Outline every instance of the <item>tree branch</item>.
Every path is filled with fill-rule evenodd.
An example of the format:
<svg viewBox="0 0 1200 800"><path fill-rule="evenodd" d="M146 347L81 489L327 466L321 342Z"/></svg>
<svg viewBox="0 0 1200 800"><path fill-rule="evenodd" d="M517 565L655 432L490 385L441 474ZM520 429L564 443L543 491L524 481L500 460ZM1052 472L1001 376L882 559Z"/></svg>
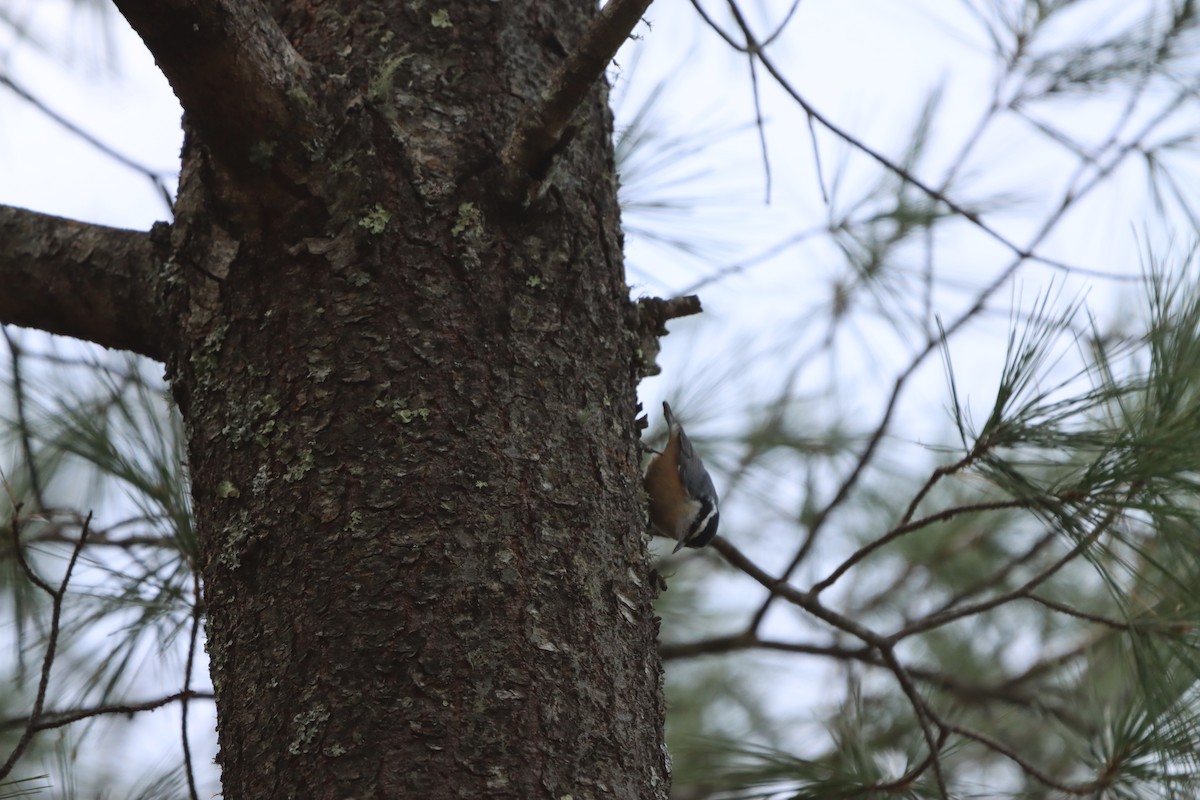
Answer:
<svg viewBox="0 0 1200 800"><path fill-rule="evenodd" d="M1062 704L1051 703L1045 694L1020 689L1021 685L1037 675L1026 672L997 684L970 682L957 675L918 665L907 665L903 668L911 678L951 696L960 704L983 706L990 703L1000 703L1022 709L1035 709L1040 713L1048 713L1065 722L1074 722L1070 717L1070 709ZM892 670L875 648L869 646L851 647L760 639L756 636L743 633L690 642L660 644L659 653L663 662L754 650L768 650L826 657L844 661L851 661L875 668ZM1069 654L1055 657L1054 662L1080 656L1080 649L1073 649ZM1082 647L1090 647L1095 643L1089 640Z"/></svg>
<svg viewBox="0 0 1200 800"><path fill-rule="evenodd" d="M214 694L210 692L183 691L151 700L109 704L77 709L47 711L43 712L39 721L31 727L36 732L64 727L79 721L96 717L110 715L131 716L137 713L156 710L172 703L187 700L215 700ZM26 716L16 717L0 720L0 731L25 726L30 718Z"/></svg>
<svg viewBox="0 0 1200 800"><path fill-rule="evenodd" d="M545 178L555 156L568 144L573 132L567 126L581 102L640 20L652 0L608 0L543 92L540 105L521 116L501 156L507 195L513 198L528 198L531 190Z"/></svg>
<svg viewBox="0 0 1200 800"><path fill-rule="evenodd" d="M798 642L791 642L761 639L752 635L739 634L683 643L662 643L659 647L660 659L666 661L755 649L770 650L827 657L843 660L851 660L874 664L873 651L868 647L849 647Z"/></svg>
<svg viewBox="0 0 1200 800"><path fill-rule="evenodd" d="M311 92L306 85L310 70L259 0L114 0L119 10L150 50L187 114L188 123L199 131L207 147L227 166L239 173L272 157L279 143L305 141L304 130L311 125Z"/></svg>
<svg viewBox="0 0 1200 800"><path fill-rule="evenodd" d="M0 205L0 287L0 321L82 339L111 348L129 350L162 361L168 351L171 331L154 290L159 271L156 249L149 234L84 223L13 207Z"/></svg>

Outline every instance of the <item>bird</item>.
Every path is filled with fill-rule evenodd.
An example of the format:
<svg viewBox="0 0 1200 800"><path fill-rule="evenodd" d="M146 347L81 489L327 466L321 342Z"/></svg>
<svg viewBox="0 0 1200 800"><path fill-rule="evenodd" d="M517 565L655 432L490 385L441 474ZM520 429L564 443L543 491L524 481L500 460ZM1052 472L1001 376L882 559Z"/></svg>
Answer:
<svg viewBox="0 0 1200 800"><path fill-rule="evenodd" d="M652 527L662 535L677 541L673 554L685 547L701 548L709 544L716 535L719 521L719 500L712 480L702 461L668 403L664 401L663 410L669 433L666 447L650 461L644 479L644 487L649 499L649 516Z"/></svg>

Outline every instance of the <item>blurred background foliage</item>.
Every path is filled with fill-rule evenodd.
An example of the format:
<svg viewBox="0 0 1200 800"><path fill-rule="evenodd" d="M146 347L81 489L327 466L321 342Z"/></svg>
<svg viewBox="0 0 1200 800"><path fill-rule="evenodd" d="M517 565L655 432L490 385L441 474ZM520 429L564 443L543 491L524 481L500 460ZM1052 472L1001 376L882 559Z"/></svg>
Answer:
<svg viewBox="0 0 1200 800"><path fill-rule="evenodd" d="M664 438L659 399L670 399L713 473L722 497L721 543L671 557L669 542L650 543L667 588L660 601L675 798L954 797L1192 797L1198 795L1200 568L1200 277L1196 256L1200 19L1191 0L948 0L713 3L656 7L611 71L631 295L701 294L707 314L675 323L660 360L664 372L642 386L650 446ZM0 694L0 755L27 739L30 748L0 796L180 797L215 794L212 722L180 424L155 364L8 327L0 376L0 461L7 495L0 504L0 614L7 693ZM70 66L80 30L90 31L90 70L127 42L106 3L76 1L67 27L40 24L33 3L0 3L9 48L34 48ZM20 71L0 67L8 102L54 110L52 98L24 88ZM50 639L58 649L37 735L25 737ZM173 177L126 160L126 169L169 199ZM162 746L153 757L127 760L149 741Z"/></svg>

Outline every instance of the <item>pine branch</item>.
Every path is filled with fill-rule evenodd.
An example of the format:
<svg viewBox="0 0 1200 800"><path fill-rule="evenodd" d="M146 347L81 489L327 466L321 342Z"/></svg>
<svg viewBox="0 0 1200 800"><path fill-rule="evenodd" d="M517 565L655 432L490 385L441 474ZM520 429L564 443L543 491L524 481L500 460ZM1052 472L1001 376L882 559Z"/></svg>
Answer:
<svg viewBox="0 0 1200 800"><path fill-rule="evenodd" d="M569 144L574 131L568 126L578 107L642 17L652 0L608 0L544 90L539 104L522 115L501 155L507 195L515 201L524 203L544 180L556 155Z"/></svg>
<svg viewBox="0 0 1200 800"><path fill-rule="evenodd" d="M84 223L9 206L0 206L0 271L0 322L36 328L52 333L76 337L112 348L129 350L161 361L169 350L173 335L155 291L159 269L158 253L150 234Z"/></svg>
<svg viewBox="0 0 1200 800"><path fill-rule="evenodd" d="M115 0L116 6L149 49L183 106L189 124L199 131L206 145L224 164L238 174L260 168L263 159L273 157L281 144L307 141L306 132L315 125L311 105L316 90L309 84L310 66L295 49L259 0Z"/></svg>
<svg viewBox="0 0 1200 800"><path fill-rule="evenodd" d="M964 328L983 310L987 301L1012 278L1029 257L1018 253L977 296L973 304L935 336L930 336L895 379L880 419L876 424L858 458L832 497L815 515L805 539L779 580L782 586L812 551L818 537L830 517L850 496L862 475L875 458L879 446L890 429L901 395L910 379L928 356L948 338ZM1187 88L1180 91L1156 114L1146 122L1128 142L1117 147L1115 134L1106 145L1116 148L1103 167L1089 171L1084 164L1079 167L1054 210L1042 223L1023 252L1029 253L1048 237L1069 210L1099 186L1132 154L1138 151L1150 135L1164 125L1182 106L1194 90ZM779 593L772 591L759 607L750 626L753 632L761 623ZM764 64L784 89L800 104L801 96L760 53ZM893 170L904 179L905 172ZM885 159L883 164L891 169L890 162Z"/></svg>

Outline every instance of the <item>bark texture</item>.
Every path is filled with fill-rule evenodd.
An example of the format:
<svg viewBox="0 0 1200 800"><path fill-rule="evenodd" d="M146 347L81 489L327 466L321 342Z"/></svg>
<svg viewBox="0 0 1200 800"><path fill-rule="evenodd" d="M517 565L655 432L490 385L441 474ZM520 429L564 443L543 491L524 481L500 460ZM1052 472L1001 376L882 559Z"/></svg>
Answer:
<svg viewBox="0 0 1200 800"><path fill-rule="evenodd" d="M606 93L598 81L572 121L578 130L528 208L505 203L500 152L595 12L591 0L405 2L279 0L262 4L293 52L278 54L279 86L304 85L264 112L269 122L302 109L303 123L246 159L239 154L244 136L213 133L245 123L180 90L189 130L162 297L179 329L166 362L187 426L206 597L208 647L216 690L226 798L666 797L669 783L653 602L657 581L645 557L634 424L638 342L624 279ZM167 73L189 80L178 53L205 61L238 57L226 47L175 43L192 29L162 22L149 3L120 2ZM256 17L258 43L279 38ZM171 0L200 14L203 5Z"/></svg>
<svg viewBox="0 0 1200 800"><path fill-rule="evenodd" d="M78 338L160 359L170 352L166 333L169 329L161 304L154 301L160 290L160 264L166 258L165 242L151 234L84 223L14 207L0 207L0 321Z"/></svg>

